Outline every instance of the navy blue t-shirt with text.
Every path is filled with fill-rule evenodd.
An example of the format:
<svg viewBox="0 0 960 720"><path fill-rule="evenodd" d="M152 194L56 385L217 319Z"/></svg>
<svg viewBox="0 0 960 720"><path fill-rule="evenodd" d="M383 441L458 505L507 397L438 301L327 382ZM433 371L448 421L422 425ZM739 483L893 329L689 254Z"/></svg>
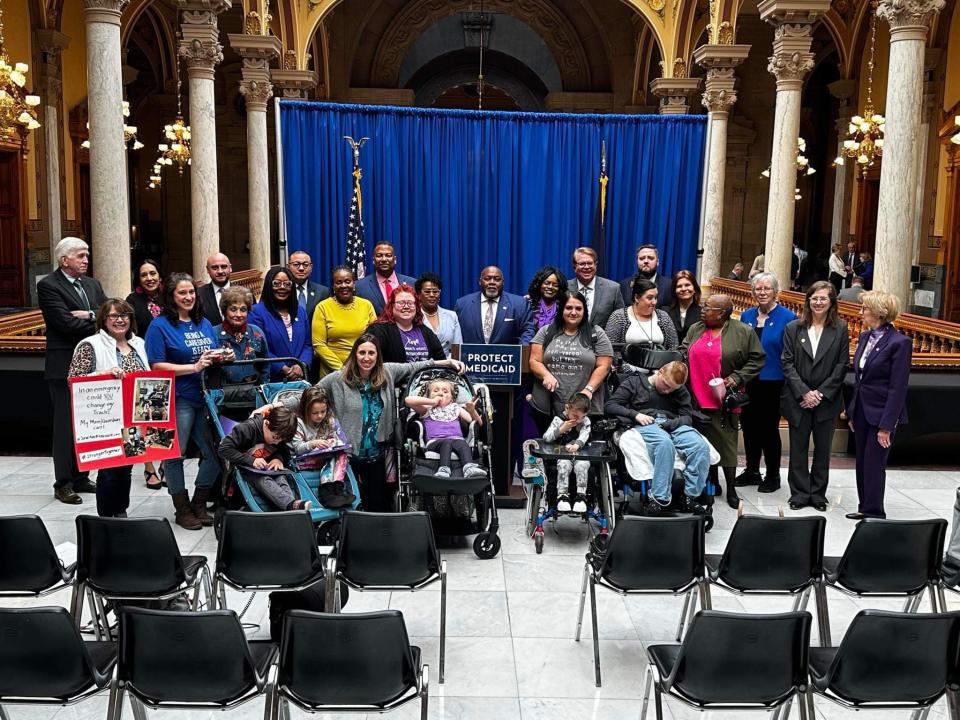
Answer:
<svg viewBox="0 0 960 720"><path fill-rule="evenodd" d="M206 351L218 347L217 338L209 321L203 317L199 323L178 321L174 327L166 316L161 315L152 322L146 333L145 341L147 356L150 363L162 362L182 365L195 363ZM175 396L196 403L202 402L202 390L199 372L175 377Z"/></svg>

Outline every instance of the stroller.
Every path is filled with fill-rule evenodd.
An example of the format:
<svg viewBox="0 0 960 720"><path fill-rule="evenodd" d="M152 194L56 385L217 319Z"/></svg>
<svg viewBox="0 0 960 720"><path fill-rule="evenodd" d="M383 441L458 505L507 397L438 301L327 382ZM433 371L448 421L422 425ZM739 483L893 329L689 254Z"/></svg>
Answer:
<svg viewBox="0 0 960 720"><path fill-rule="evenodd" d="M276 382L260 383L256 381L233 383L225 382L226 375L215 365L205 370L201 378L204 399L212 427L213 441L217 444L240 422L248 417L253 410L269 403L280 402L292 406L298 404L301 393L310 386L306 381ZM357 508L360 496L356 479L349 465L346 466L344 481L349 487L355 499L350 506L342 509L326 509L316 497L320 484L333 473L337 453L349 448L340 447L329 450L329 461L324 464L316 463L318 469L297 469L295 461L291 474L296 486L294 490L301 499L311 501L313 506L309 511L313 522L317 527L317 545L334 545L340 534L340 518L342 511ZM236 468L224 468L222 490L223 504L216 510L214 528L218 539L222 517L226 510L246 509L253 512L268 512L274 509ZM306 378L307 368L298 358L272 358L271 362L281 361L300 366ZM268 364L261 360L241 360L228 364L232 366Z"/></svg>
<svg viewBox="0 0 960 720"><path fill-rule="evenodd" d="M490 448L492 409L488 390L485 385L472 385L468 378L444 368L428 368L415 374L401 393L401 401L398 405L403 439L398 466L400 511L425 510L429 512L436 534L443 536L462 536L477 534L472 547L480 559L495 558L500 548L499 527L491 469ZM425 396L428 385L435 380L444 380L453 384L455 391L453 402L463 404L475 397L477 410L483 419L483 423L472 422L465 428L464 437L471 449L476 463L487 472L482 477L463 477L462 462L455 456L451 458L451 477L438 476L439 455L427 447L424 425L418 413L405 406L402 401L408 396Z"/></svg>

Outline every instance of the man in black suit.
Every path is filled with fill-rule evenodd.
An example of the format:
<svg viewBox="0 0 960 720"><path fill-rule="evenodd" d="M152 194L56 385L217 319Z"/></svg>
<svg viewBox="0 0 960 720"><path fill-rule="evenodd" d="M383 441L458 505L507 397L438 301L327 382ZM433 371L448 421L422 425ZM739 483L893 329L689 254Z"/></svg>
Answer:
<svg viewBox="0 0 960 720"><path fill-rule="evenodd" d="M845 267L846 275L844 282L844 287L848 288L852 286L852 282L854 277L860 274L863 269L863 264L861 261L854 242L847 243L847 251L843 257Z"/></svg>
<svg viewBox="0 0 960 720"><path fill-rule="evenodd" d="M59 242L54 251L58 268L39 281L37 287L39 304L46 326L45 376L53 407L53 427L52 450L55 476L54 495L60 502L77 505L83 501L78 492L96 492L96 487L87 474L78 470L74 447L70 393L67 380L69 368L74 351L79 342L95 333L95 313L106 298L99 281L84 276L89 265L89 249L84 241L75 237L66 237Z"/></svg>
<svg viewBox="0 0 960 720"><path fill-rule="evenodd" d="M230 276L232 272L232 266L228 257L222 253L214 253L206 260L206 267L210 281L199 288L197 295L200 301L203 315L213 326L223 323L219 305L220 296L223 291L230 286Z"/></svg>
<svg viewBox="0 0 960 720"><path fill-rule="evenodd" d="M287 268L294 280L294 292L299 304L306 309L308 322L312 321L313 314L317 304L328 297L330 293L329 288L309 279L312 272L313 265L312 260L308 253L302 250L292 252L288 259Z"/></svg>
<svg viewBox="0 0 960 720"><path fill-rule="evenodd" d="M384 310L386 303L393 291L398 285L403 284L414 286L416 279L396 272L397 259L394 247L391 243L382 240L374 246L373 259L374 273L367 275L356 282L355 287L356 296L363 298L372 303L375 313L379 316Z"/></svg>
<svg viewBox="0 0 960 720"><path fill-rule="evenodd" d="M658 289L658 307L663 308L669 305L672 301L672 283L671 279L658 273L658 251L656 246L652 244L642 244L637 248L636 259L638 271L636 275L623 279L620 283L620 290L624 301L624 305L628 307L632 305L633 299L633 294L632 290L633 282L638 276L655 283Z"/></svg>

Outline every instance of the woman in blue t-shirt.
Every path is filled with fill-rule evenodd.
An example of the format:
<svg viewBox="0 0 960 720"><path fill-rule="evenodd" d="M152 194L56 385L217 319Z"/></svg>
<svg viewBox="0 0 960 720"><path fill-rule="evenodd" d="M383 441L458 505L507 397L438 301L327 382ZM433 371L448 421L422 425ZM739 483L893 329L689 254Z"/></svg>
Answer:
<svg viewBox="0 0 960 720"><path fill-rule="evenodd" d="M192 438L200 453L200 462L192 502L186 491L183 468L183 457L165 461L167 485L174 502L176 523L186 529L196 530L213 524L213 519L207 512L206 503L219 472L219 465L207 438L200 374L214 362L233 360L233 350L220 348L212 326L203 316L192 277L185 273L172 273L165 282L163 294L163 312L151 323L146 336L147 356L153 370L174 372L176 376L175 386L176 420L179 444L182 453Z"/></svg>

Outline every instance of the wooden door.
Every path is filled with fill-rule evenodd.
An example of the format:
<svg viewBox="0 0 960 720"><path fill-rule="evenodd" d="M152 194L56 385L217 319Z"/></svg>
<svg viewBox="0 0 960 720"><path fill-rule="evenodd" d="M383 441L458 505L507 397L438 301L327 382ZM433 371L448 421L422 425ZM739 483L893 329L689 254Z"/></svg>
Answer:
<svg viewBox="0 0 960 720"><path fill-rule="evenodd" d="M879 172L872 167L866 176L857 182L859 194L857 212L858 214L856 244L858 252L869 252L875 255L875 250L879 197Z"/></svg>
<svg viewBox="0 0 960 720"><path fill-rule="evenodd" d="M943 318L951 322L960 322L960 182L957 177L960 172L960 153L951 148L948 155L947 196L944 232L946 276L944 286L944 311Z"/></svg>
<svg viewBox="0 0 960 720"><path fill-rule="evenodd" d="M0 307L18 307L26 305L25 286L26 264L26 241L23 222L22 173L21 153L12 151L0 151Z"/></svg>

